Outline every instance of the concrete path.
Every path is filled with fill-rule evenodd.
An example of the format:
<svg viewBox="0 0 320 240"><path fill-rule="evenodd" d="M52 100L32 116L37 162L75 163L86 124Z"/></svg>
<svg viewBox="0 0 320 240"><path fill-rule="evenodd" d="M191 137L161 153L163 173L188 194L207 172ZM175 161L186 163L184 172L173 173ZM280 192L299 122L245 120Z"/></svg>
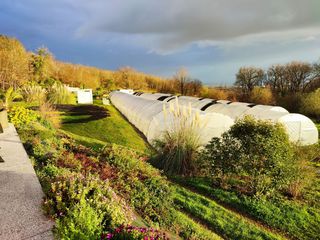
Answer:
<svg viewBox="0 0 320 240"><path fill-rule="evenodd" d="M0 155L5 162L0 162L0 240L19 239L45 240L54 239L51 230L53 225L53 221L49 220L44 214L41 208L42 203L43 193L39 182L32 165L25 150L13 125L10 125L9 128L5 129L5 132L0 134Z"/></svg>

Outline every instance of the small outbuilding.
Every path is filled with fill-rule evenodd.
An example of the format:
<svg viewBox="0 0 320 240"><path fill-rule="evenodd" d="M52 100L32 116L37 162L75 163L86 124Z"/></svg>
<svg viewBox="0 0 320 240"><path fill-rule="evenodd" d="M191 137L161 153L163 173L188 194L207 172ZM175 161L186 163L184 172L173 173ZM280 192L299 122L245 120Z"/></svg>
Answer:
<svg viewBox="0 0 320 240"><path fill-rule="evenodd" d="M74 93L77 97L77 103L80 104L92 104L93 102L93 96L92 89L83 89L75 87L71 87L67 86L68 91Z"/></svg>

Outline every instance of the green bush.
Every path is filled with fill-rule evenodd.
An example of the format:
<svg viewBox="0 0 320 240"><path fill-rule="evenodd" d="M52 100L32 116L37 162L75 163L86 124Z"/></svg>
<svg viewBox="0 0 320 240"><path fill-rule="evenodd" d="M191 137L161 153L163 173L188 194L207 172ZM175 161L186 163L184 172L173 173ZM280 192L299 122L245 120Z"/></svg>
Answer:
<svg viewBox="0 0 320 240"><path fill-rule="evenodd" d="M38 112L28 109L22 106L13 106L8 113L8 120L15 125L16 128L20 128L26 131L30 130L30 132L34 132L34 131L38 132L42 130L46 132L51 131L52 127L51 123L41 117L38 113ZM39 129L35 129L36 126Z"/></svg>
<svg viewBox="0 0 320 240"><path fill-rule="evenodd" d="M290 143L287 135L282 125L264 121L256 120L250 117L237 121L235 125L220 138L213 138L211 142L206 146L203 154L203 158L211 163L212 174L214 179L223 187L235 187L237 191L248 194L253 194L257 196L264 195L270 195L273 191L282 189L289 184L295 174L298 174L294 161L293 154L293 149Z"/></svg>
<svg viewBox="0 0 320 240"><path fill-rule="evenodd" d="M57 220L56 225L55 232L59 239L68 240L99 240L102 233L102 222L104 217L104 213L95 209L91 206L83 199L82 201L72 207L72 209L68 212L67 216Z"/></svg>
<svg viewBox="0 0 320 240"><path fill-rule="evenodd" d="M295 93L293 94L288 94L284 96L276 96L276 104L286 109L290 112L297 112L297 110L301 108L301 105L303 97L301 93Z"/></svg>
<svg viewBox="0 0 320 240"><path fill-rule="evenodd" d="M14 107L8 112L8 116L9 122L13 123L16 127L20 128L24 128L28 127L30 123L36 122L39 118L38 114L35 114L37 113L33 111L25 108L21 106L17 106L19 107Z"/></svg>
<svg viewBox="0 0 320 240"><path fill-rule="evenodd" d="M104 226L109 227L113 227L131 222L129 209L121 199L117 197L108 184L108 182L99 180L96 176L84 176L78 173L71 173L64 172L64 175L59 175L55 177L51 184L51 188L46 193L45 208L49 214L55 217L63 216L67 215L70 209L84 199L86 201L95 209L105 213L103 221Z"/></svg>
<svg viewBox="0 0 320 240"><path fill-rule="evenodd" d="M303 99L302 97L302 103L300 109L301 112L307 115L315 118L318 120L320 120L320 88L315 91L311 93L305 95Z"/></svg>

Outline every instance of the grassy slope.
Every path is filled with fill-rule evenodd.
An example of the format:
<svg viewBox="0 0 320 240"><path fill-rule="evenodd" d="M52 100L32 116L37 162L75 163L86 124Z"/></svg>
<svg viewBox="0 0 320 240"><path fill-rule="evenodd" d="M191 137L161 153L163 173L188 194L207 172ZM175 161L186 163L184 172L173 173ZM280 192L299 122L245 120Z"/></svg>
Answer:
<svg viewBox="0 0 320 240"><path fill-rule="evenodd" d="M184 211L196 218L207 225L210 229L217 233L221 236L227 239L285 239L277 234L273 233L266 229L260 226L253 221L249 221L242 216L232 211L226 209L212 200L179 186L176 186L174 195L175 203Z"/></svg>
<svg viewBox="0 0 320 240"><path fill-rule="evenodd" d="M216 188L213 188L209 180L200 178L186 178L176 177L174 180L178 183L206 196L232 208L239 212L249 216L254 219L268 226L281 231L285 234L293 238L304 239L317 239L318 233L317 227L320 223L320 212L314 208L298 204L298 202L294 202L287 200L269 201L265 201L243 196L242 197L232 192Z"/></svg>
<svg viewBox="0 0 320 240"><path fill-rule="evenodd" d="M103 107L108 111L109 116L103 118L98 120L91 121L84 123L66 123L62 124L62 130L71 133L73 137L81 143L87 145L91 147L99 147L106 143L114 143L141 151L146 151L148 147L144 140L143 140L135 130L121 115L113 106L107 106ZM63 115L62 120L64 121L80 119L83 119L89 116L84 115L74 115L72 116L67 113Z"/></svg>

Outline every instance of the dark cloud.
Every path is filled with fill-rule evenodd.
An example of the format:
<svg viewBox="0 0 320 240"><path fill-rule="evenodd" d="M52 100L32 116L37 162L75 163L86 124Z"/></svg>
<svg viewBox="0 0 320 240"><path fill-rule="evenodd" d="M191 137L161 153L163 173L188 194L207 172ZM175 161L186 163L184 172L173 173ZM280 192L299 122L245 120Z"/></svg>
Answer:
<svg viewBox="0 0 320 240"><path fill-rule="evenodd" d="M147 37L152 39L155 48L171 50L192 43L206 41L219 42L249 35L259 34L267 32L282 32L298 30L305 28L320 28L320 18L315 8L320 8L319 0L271 0L267 1L247 0L196 0L167 0L157 1L141 0L127 1L124 5L123 1L112 0L100 2L99 8L90 8L93 12L91 18L80 28L79 32L83 35L94 32L115 33Z"/></svg>
<svg viewBox="0 0 320 240"><path fill-rule="evenodd" d="M271 0L267 1L257 0L163 0L159 1L141 0L130 0L124 1L108 0L0 0L0 33L16 37L21 40L29 50L33 50L42 45L46 46L53 52L57 59L111 69L116 69L121 66L130 65L139 70L163 76L171 76L180 66L186 66L192 75L210 84L232 84L236 72L239 67L245 65L258 65L266 68L269 64L294 60L314 61L320 57L320 16L318 12L320 8L320 0Z"/></svg>

